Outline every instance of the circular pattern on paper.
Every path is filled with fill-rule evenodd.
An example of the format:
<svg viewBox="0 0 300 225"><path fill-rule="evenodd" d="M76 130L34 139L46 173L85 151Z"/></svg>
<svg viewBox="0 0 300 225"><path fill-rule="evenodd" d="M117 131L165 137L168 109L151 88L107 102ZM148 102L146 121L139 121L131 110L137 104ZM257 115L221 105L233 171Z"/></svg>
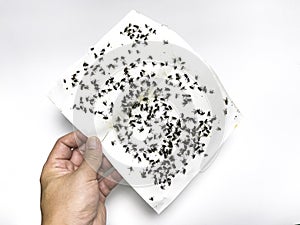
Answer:
<svg viewBox="0 0 300 225"><path fill-rule="evenodd" d="M127 168L129 176L133 176L137 185L156 185L162 190L166 190L176 176L185 176L190 170L189 164L200 166L202 158L207 156L208 149L219 144L222 137L222 128L224 121L224 115L222 109L222 98L219 88L206 65L200 59L181 47L164 42L147 42L143 41L124 46L98 56L93 64L83 63L82 70L72 77L72 86L65 87L76 89L76 100L73 105L74 113L74 120L82 120L82 114L87 127L92 125L99 137L103 137L103 146L112 159L119 163L122 168Z"/></svg>

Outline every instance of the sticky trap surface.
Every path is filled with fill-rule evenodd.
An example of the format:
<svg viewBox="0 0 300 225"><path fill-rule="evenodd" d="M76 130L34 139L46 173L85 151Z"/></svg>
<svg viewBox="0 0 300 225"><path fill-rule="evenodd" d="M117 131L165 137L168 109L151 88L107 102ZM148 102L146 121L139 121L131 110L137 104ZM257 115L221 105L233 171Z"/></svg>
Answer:
<svg viewBox="0 0 300 225"><path fill-rule="evenodd" d="M123 177L148 204L158 213L162 212L178 195L192 179L195 175L207 168L215 157L221 144L227 138L239 119L239 112L225 91L213 70L199 57L183 39L165 25L159 24L135 11L131 11L109 32L94 46L90 48L89 52L69 69L63 77L50 92L50 98L66 117L87 136L96 135L102 140L103 151L106 156Z"/></svg>

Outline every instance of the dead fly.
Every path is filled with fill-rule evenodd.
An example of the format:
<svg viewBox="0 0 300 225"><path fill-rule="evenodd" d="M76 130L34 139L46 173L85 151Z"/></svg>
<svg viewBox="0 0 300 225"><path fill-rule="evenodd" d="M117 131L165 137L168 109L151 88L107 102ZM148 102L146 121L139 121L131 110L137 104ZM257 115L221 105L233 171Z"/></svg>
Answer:
<svg viewBox="0 0 300 225"><path fill-rule="evenodd" d="M200 109L194 109L193 112L195 114L203 115L206 113Z"/></svg>
<svg viewBox="0 0 300 225"><path fill-rule="evenodd" d="M187 82L190 82L190 80L187 74L184 74L185 79L186 77Z"/></svg>
<svg viewBox="0 0 300 225"><path fill-rule="evenodd" d="M112 114L113 110L113 107L114 105L112 101L110 105L109 113Z"/></svg>
<svg viewBox="0 0 300 225"><path fill-rule="evenodd" d="M108 69L112 69L110 68L115 69L116 66L113 64L108 64L107 67Z"/></svg>
<svg viewBox="0 0 300 225"><path fill-rule="evenodd" d="M136 66L136 64L135 63L131 63L128 65L132 68L135 68Z"/></svg>
<svg viewBox="0 0 300 225"><path fill-rule="evenodd" d="M142 127L138 129L140 133L144 131L144 128Z"/></svg>
<svg viewBox="0 0 300 225"><path fill-rule="evenodd" d="M228 106L228 100L227 96L224 100L226 106L227 104Z"/></svg>

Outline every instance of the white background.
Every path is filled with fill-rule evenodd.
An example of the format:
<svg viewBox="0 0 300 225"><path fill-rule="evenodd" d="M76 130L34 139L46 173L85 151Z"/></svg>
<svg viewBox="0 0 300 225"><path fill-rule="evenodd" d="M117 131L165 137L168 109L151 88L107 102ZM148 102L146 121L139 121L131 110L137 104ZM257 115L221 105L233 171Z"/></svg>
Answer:
<svg viewBox="0 0 300 225"><path fill-rule="evenodd" d="M216 71L229 94L240 109L244 117L241 123L224 145L220 154L212 166L204 173L196 177L178 198L161 215L157 215L130 187L120 186L114 190L107 201L108 225L146 225L150 224L195 225L215 225L219 224L238 225L279 225L300 223L300 103L299 99L300 71L300 0L264 0L232 1L218 0L202 1L181 1L169 0L153 1L130 0L91 1L68 0L34 1L0 0L0 126L1 150L0 163L0 225L31 224L40 224L39 198L40 194L39 177L43 163L57 138L73 129L47 97L48 91L70 65L78 59L130 10L135 9L159 22L167 24L181 35Z"/></svg>

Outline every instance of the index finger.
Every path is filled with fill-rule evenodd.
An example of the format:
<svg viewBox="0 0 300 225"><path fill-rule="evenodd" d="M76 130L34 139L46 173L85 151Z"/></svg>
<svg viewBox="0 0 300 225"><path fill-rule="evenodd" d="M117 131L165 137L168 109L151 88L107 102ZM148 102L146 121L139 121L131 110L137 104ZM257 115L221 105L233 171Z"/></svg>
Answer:
<svg viewBox="0 0 300 225"><path fill-rule="evenodd" d="M49 155L48 160L55 160L59 159L64 160L68 160L71 158L72 154L72 149L77 147L81 145L86 142L87 138L87 137L77 130L78 131L71 132L59 138L56 142L52 150Z"/></svg>

